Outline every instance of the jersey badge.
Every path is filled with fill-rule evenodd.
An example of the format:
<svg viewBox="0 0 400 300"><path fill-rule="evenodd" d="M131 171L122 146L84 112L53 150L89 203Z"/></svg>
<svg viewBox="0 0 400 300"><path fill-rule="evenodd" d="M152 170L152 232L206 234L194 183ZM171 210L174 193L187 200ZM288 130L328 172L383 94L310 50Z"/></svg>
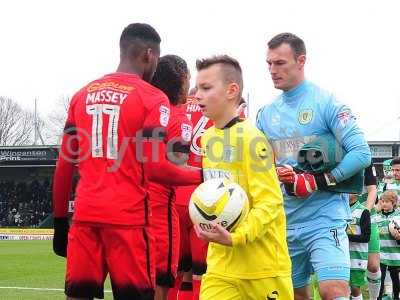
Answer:
<svg viewBox="0 0 400 300"><path fill-rule="evenodd" d="M313 118L313 110L311 109L304 109L300 111L298 116L298 120L300 124L305 125L311 122Z"/></svg>

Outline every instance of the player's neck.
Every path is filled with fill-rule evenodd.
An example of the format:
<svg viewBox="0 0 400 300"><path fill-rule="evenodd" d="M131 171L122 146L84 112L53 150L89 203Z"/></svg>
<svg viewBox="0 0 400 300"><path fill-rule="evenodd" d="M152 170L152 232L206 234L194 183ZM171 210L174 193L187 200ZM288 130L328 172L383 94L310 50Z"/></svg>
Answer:
<svg viewBox="0 0 400 300"><path fill-rule="evenodd" d="M295 90L304 83L305 79L305 77L303 73L302 75L297 78L296 79L291 86L286 89L283 90L283 92L287 92L285 93Z"/></svg>
<svg viewBox="0 0 400 300"><path fill-rule="evenodd" d="M116 72L120 72L124 73L135 74L139 76L141 79L143 76L143 71L138 68L135 66L131 64L129 64L123 61L122 60L119 64L117 69Z"/></svg>
<svg viewBox="0 0 400 300"><path fill-rule="evenodd" d="M238 117L236 110L230 111L232 110L226 110L224 114L214 120L213 119L215 127L219 129L224 129L227 124L233 119L236 117Z"/></svg>
<svg viewBox="0 0 400 300"><path fill-rule="evenodd" d="M383 214L387 214L385 215L392 213L394 210L394 208L393 208L389 210L382 210Z"/></svg>

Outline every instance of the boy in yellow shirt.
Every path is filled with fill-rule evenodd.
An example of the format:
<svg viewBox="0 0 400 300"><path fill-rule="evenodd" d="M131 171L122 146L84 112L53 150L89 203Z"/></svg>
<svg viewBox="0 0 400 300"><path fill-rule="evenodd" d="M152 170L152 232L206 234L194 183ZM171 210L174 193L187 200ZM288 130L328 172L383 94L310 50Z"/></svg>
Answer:
<svg viewBox="0 0 400 300"><path fill-rule="evenodd" d="M223 55L197 61L198 74L196 83L197 89L196 97L204 115L213 120L215 125L207 130L201 138L203 153L202 166L205 180L217 177L226 177L238 183L247 193L250 204L250 210L247 219L231 233L216 223L213 232L207 232L196 226L196 232L200 238L210 242L207 259L207 272L202 278L200 300L229 299L247 299L252 300L281 299L290 300L294 298L291 277L291 265L286 242L286 223L281 192L273 161L273 152L264 135L248 121L239 119L237 111L243 88L242 72L239 63L229 56Z"/></svg>

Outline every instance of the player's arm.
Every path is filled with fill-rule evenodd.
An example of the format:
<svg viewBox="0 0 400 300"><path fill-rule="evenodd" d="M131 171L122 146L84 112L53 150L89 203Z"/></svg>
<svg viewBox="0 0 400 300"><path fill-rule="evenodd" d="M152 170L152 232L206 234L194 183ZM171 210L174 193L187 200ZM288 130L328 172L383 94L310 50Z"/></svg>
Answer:
<svg viewBox="0 0 400 300"><path fill-rule="evenodd" d="M371 231L371 222L370 213L368 210L364 210L360 218L360 225L361 233L357 235L358 234L348 234L349 241L351 242L364 243L368 243L370 239Z"/></svg>
<svg viewBox="0 0 400 300"><path fill-rule="evenodd" d="M167 156L166 133L166 127L168 123L169 113L169 104L167 99L161 101L151 110L150 110L146 118L142 135L142 140L141 145L143 150L144 168L149 180L169 185L194 185L202 183L202 171L199 169L178 166L168 161ZM160 121L164 119L165 121Z"/></svg>
<svg viewBox="0 0 400 300"><path fill-rule="evenodd" d="M265 138L260 135L254 138L259 140L254 147L248 147L251 151L245 152L244 159L244 167L248 181L249 193L249 197L253 205L246 219L231 235L233 246L249 243L264 235L273 221L278 217L278 215L283 213L283 199L277 176L273 162L273 157L272 150Z"/></svg>
<svg viewBox="0 0 400 300"><path fill-rule="evenodd" d="M167 159L177 165L184 166L187 162L189 155L190 149L190 145L192 133L192 128L191 124L188 124L187 120L182 120L184 119L179 117L175 120L171 120L171 121L168 127L168 131L167 154Z"/></svg>
<svg viewBox="0 0 400 300"><path fill-rule="evenodd" d="M365 139L363 134L356 123L355 118L347 107L339 103L333 97L320 104L325 106L322 113L327 126L337 139L338 143L346 152L343 158L334 169L329 172L314 175L308 173L298 174L290 167L282 167L277 170L280 181L289 185L292 189L294 195L301 198L305 198L311 193L317 190L323 190L330 186L343 181L353 176L371 164L371 155L369 147ZM342 149L337 149L337 151L342 151Z"/></svg>
<svg viewBox="0 0 400 300"><path fill-rule="evenodd" d="M338 102L333 97L332 101L328 101L324 112L327 125L338 141L347 153L335 168L330 173L336 182L341 182L351 177L363 169L368 167L371 163L371 154L370 149L365 139L364 135L358 126L355 118L348 107Z"/></svg>
<svg viewBox="0 0 400 300"><path fill-rule="evenodd" d="M372 164L367 168L365 169L364 176L364 185L366 186L367 192L367 196L366 205L369 210L370 210L374 207L377 195L377 180L376 178L374 166Z"/></svg>
<svg viewBox="0 0 400 300"><path fill-rule="evenodd" d="M79 145L78 144L77 133L73 114L72 103L68 115L64 131L60 150L53 179L53 207L54 227L53 250L57 255L66 257L67 251L67 244L69 225L67 216L68 210L68 204L70 197L72 185L72 181L74 166L76 162Z"/></svg>

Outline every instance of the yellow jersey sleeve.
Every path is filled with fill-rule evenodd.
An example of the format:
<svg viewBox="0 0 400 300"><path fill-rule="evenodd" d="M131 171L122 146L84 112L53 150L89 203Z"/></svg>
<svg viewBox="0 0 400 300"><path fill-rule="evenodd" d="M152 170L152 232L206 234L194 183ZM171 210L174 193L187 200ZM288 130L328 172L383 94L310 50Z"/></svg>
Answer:
<svg viewBox="0 0 400 300"><path fill-rule="evenodd" d="M261 134L253 134L247 144L251 146L244 153L244 168L245 176L248 181L248 192L251 208L247 217L231 235L233 246L249 243L265 235L269 225L282 213L283 199L275 168L272 148L264 136Z"/></svg>

